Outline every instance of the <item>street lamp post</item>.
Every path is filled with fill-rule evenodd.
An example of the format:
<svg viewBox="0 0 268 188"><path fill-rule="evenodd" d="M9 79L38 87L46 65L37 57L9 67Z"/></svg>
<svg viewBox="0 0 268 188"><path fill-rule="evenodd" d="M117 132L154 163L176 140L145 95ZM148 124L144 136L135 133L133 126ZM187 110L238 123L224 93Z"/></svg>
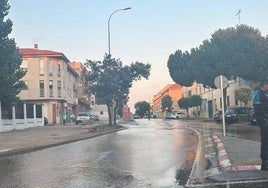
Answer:
<svg viewBox="0 0 268 188"><path fill-rule="evenodd" d="M111 55L110 44L110 22L111 18L115 13L119 11L123 11L131 9L131 7L126 7L128 8L119 9L113 12L112 13L109 17L108 22L108 50L109 56ZM114 117L115 118L117 118L113 116L115 115L114 112L114 99L113 97L112 104L112 109L111 114L112 118L111 119L113 124L113 120L115 121Z"/></svg>
<svg viewBox="0 0 268 188"><path fill-rule="evenodd" d="M110 20L113 14L114 14L119 11L122 11L131 9L131 7L126 7L128 8L120 9L119 9L113 12L110 16L108 20L108 50L109 56L111 54L110 51Z"/></svg>

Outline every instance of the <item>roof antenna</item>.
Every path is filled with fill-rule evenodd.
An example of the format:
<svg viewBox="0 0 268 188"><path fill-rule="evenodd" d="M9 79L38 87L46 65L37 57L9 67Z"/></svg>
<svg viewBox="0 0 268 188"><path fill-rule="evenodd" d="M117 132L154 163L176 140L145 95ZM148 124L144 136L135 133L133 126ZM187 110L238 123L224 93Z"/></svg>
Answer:
<svg viewBox="0 0 268 188"><path fill-rule="evenodd" d="M237 15L239 22L239 26L241 23L240 17L241 11L241 10L240 8L236 14L236 17Z"/></svg>

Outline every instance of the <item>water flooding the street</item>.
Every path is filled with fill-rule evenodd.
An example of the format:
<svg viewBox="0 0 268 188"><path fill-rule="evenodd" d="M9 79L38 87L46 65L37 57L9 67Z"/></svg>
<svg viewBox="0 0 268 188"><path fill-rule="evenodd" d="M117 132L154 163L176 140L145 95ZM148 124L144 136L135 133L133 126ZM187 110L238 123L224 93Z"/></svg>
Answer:
<svg viewBox="0 0 268 188"><path fill-rule="evenodd" d="M176 121L158 120L154 119L148 120L138 120L139 125L129 125L127 130L103 136L47 149L25 154L0 159L0 187L40 188L47 187L146 187L179 187L180 170L186 163L191 164L194 158L198 140L194 133L186 129L185 130L183 121Z"/></svg>

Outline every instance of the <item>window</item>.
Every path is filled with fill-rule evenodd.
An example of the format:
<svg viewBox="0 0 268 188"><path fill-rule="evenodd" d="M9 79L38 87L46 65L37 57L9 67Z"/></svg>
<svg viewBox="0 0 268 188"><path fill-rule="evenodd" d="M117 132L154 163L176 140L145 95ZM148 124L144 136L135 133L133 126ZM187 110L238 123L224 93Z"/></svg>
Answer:
<svg viewBox="0 0 268 188"><path fill-rule="evenodd" d="M44 75L44 60L40 59L39 62L39 72L40 70L39 74L41 75Z"/></svg>
<svg viewBox="0 0 268 188"><path fill-rule="evenodd" d="M51 80L49 80L49 96L52 97L53 97L53 81Z"/></svg>
<svg viewBox="0 0 268 188"><path fill-rule="evenodd" d="M42 118L42 105L36 105L36 118Z"/></svg>
<svg viewBox="0 0 268 188"><path fill-rule="evenodd" d="M40 80L39 83L40 93L40 97L44 97L44 80Z"/></svg>
<svg viewBox="0 0 268 188"><path fill-rule="evenodd" d="M1 106L2 104L1 109L2 107L1 111L2 119L12 119L12 105L8 104L10 105L4 104L2 102Z"/></svg>
<svg viewBox="0 0 268 188"><path fill-rule="evenodd" d="M23 60L21 66L20 66L22 70L27 71L28 67L28 61L27 60Z"/></svg>
<svg viewBox="0 0 268 188"><path fill-rule="evenodd" d="M191 90L189 91L188 92L188 93L189 98L192 94Z"/></svg>
<svg viewBox="0 0 268 188"><path fill-rule="evenodd" d="M18 102L15 107L15 118L18 119L24 119L24 108L23 103L19 102Z"/></svg>
<svg viewBox="0 0 268 188"><path fill-rule="evenodd" d="M26 108L27 118L34 118L33 104L26 104Z"/></svg>
<svg viewBox="0 0 268 188"><path fill-rule="evenodd" d="M238 105L238 101L239 100L235 99L235 105Z"/></svg>
<svg viewBox="0 0 268 188"><path fill-rule="evenodd" d="M59 62L57 65L57 76L61 76L61 66Z"/></svg>
<svg viewBox="0 0 268 188"><path fill-rule="evenodd" d="M53 76L53 65L51 61L49 60L48 59L48 64L49 76Z"/></svg>
<svg viewBox="0 0 268 188"><path fill-rule="evenodd" d="M61 81L57 81L57 87L58 97L61 97Z"/></svg>
<svg viewBox="0 0 268 188"><path fill-rule="evenodd" d="M230 104L230 98L231 97L227 96L227 105L229 108Z"/></svg>

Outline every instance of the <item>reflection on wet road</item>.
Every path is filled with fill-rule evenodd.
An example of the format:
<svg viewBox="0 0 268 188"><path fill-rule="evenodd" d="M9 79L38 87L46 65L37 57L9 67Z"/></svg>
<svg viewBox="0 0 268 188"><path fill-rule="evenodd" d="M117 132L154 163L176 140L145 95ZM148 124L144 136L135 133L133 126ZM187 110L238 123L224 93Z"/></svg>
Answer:
<svg viewBox="0 0 268 188"><path fill-rule="evenodd" d="M172 121L154 120L139 120L140 125L128 125L129 129L108 135L56 147L21 155L10 157L0 159L0 187L40 188L47 187L140 187L172 187L178 184L176 177L176 173L186 161L193 160L194 156L194 151L197 145L197 137L191 132L182 128L184 123L177 121Z"/></svg>

